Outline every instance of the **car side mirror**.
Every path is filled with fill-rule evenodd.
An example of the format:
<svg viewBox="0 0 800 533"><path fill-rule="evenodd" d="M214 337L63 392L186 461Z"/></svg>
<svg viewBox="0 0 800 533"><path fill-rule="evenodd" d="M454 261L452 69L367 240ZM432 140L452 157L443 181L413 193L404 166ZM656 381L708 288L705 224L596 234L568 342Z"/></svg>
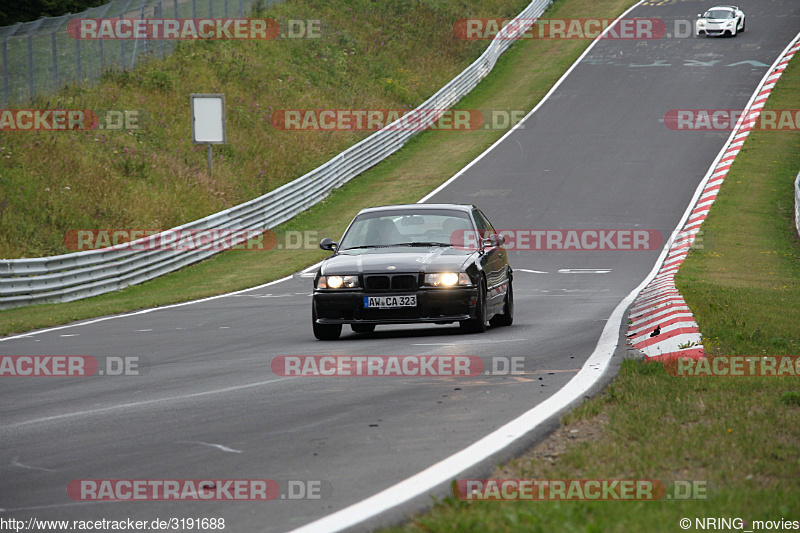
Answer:
<svg viewBox="0 0 800 533"><path fill-rule="evenodd" d="M482 247L491 247L502 246L505 241L503 235L496 234L492 234L482 240Z"/></svg>
<svg viewBox="0 0 800 533"><path fill-rule="evenodd" d="M323 250L330 251L335 251L338 244L330 238L323 238L318 246Z"/></svg>
<svg viewBox="0 0 800 533"><path fill-rule="evenodd" d="M698 13L697 16L697 18L701 18L702 16L702 15Z"/></svg>

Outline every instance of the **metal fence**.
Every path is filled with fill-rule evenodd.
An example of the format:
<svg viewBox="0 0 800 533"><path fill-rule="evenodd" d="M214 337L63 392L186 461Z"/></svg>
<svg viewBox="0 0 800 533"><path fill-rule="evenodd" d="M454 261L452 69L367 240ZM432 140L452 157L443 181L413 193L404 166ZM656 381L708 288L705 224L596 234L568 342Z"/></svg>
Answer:
<svg viewBox="0 0 800 533"><path fill-rule="evenodd" d="M2 65L2 86L0 95L3 106L24 105L35 97L53 93L66 84L96 81L107 68L130 69L142 60L151 57L164 57L174 49L176 41L139 39L127 40L112 39L86 40L74 39L67 31L68 22L75 19L130 18L134 19L241 17L247 14L256 0L116 0L107 4L78 13L0 27L0 61ZM279 3L279 0L268 0L260 3L265 6Z"/></svg>
<svg viewBox="0 0 800 533"><path fill-rule="evenodd" d="M475 87L493 68L498 58L514 42L504 30L489 45L480 57L415 110L419 114L421 127L411 130L400 127L401 118L349 148L317 168L291 182L260 197L171 230L235 229L272 228L319 202L333 190L397 151L414 135L437 119L430 111L450 108ZM0 260L0 309L35 303L75 300L119 289L157 277L208 257L225 247L225 243L217 241L192 250L134 250L129 245L42 258ZM532 24L532 19L540 16L553 0L534 0L518 16L519 24L509 26L522 33Z"/></svg>

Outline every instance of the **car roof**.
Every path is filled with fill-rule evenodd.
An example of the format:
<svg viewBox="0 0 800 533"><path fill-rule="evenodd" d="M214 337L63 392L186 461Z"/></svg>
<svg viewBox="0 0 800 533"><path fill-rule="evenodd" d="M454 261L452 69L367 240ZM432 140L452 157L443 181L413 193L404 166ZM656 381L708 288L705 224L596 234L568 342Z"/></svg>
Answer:
<svg viewBox="0 0 800 533"><path fill-rule="evenodd" d="M719 5L721 6L716 6L708 9L707 11L718 9L738 10L738 7L729 5Z"/></svg>
<svg viewBox="0 0 800 533"><path fill-rule="evenodd" d="M476 207L470 204L400 204L394 205L378 206L362 209L359 214L364 213L394 210L413 209L418 211L431 210L437 210L445 209L464 212L469 212Z"/></svg>

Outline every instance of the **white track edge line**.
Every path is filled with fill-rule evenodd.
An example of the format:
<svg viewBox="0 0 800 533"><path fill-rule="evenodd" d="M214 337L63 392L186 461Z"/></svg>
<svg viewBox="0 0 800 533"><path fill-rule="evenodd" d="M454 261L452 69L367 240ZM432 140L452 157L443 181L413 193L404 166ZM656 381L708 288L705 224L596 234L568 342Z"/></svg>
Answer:
<svg viewBox="0 0 800 533"><path fill-rule="evenodd" d="M212 296L190 301L143 309L127 313L104 316L74 323L51 327L0 338L0 342L33 336L38 334L75 327L88 325L108 320L127 317L144 314L156 311L200 303L263 288L289 280L293 278L294 274L260 285L231 292Z"/></svg>

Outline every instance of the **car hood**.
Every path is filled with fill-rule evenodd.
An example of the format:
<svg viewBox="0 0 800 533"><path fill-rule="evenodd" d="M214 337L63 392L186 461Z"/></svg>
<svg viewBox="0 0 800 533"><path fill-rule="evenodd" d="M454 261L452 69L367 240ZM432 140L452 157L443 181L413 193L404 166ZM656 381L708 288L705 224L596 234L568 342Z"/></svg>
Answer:
<svg viewBox="0 0 800 533"><path fill-rule="evenodd" d="M324 275L339 274L362 274L416 272L432 272L445 270L454 271L459 271L472 254L477 252L456 249L451 247L418 247L414 248L386 248L345 251L328 258L321 264L320 273ZM395 269L388 269L393 265Z"/></svg>

